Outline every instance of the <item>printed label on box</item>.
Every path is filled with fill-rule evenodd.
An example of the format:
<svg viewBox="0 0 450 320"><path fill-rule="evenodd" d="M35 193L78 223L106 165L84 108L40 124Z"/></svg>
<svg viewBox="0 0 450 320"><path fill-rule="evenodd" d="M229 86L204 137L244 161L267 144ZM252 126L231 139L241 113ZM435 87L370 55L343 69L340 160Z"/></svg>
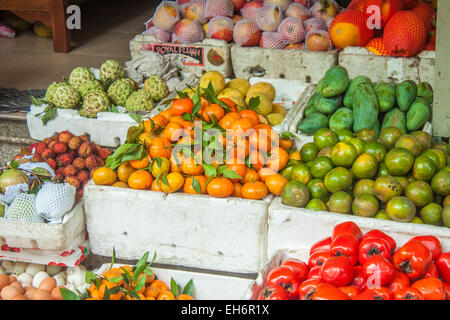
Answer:
<svg viewBox="0 0 450 320"><path fill-rule="evenodd" d="M204 47L191 47L176 45L163 44L159 44L155 43L155 44L146 45L141 48L144 50L151 50L160 54L173 60L178 60L185 65L192 66L205 66L204 51Z"/></svg>

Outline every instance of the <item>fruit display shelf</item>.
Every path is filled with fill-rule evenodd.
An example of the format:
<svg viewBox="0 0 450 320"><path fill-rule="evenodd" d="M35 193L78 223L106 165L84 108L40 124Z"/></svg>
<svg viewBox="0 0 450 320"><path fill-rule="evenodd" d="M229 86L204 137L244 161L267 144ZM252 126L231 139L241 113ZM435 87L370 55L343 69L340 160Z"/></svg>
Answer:
<svg viewBox="0 0 450 320"><path fill-rule="evenodd" d="M363 47L347 47L339 53L339 64L349 70L349 75L351 79L357 76L364 75L370 78L375 82L390 80L400 82L407 80L412 80L416 82L429 82L434 88L435 68L435 51L427 50L423 51L416 56L412 57L397 57L374 55L367 49Z"/></svg>
<svg viewBox="0 0 450 320"><path fill-rule="evenodd" d="M352 215L334 213L326 211L314 211L303 208L296 208L283 205L280 198L276 198L269 207L267 241L267 255L271 256L281 249L292 250L296 250L300 254L300 258L307 260L309 250L312 244L328 236L335 225L348 221L351 221L357 224L364 233L372 229L377 229L388 234L396 240L399 247L411 238L420 235L434 235L441 241L443 252L450 250L450 233L448 228L422 224L395 222L397 221L360 217Z"/></svg>
<svg viewBox="0 0 450 320"><path fill-rule="evenodd" d="M181 287L184 287L191 279L193 283L193 296L195 300L238 300L243 296L250 284L254 281L255 277L238 277L237 275L225 273L211 273L188 270L180 268L174 269L163 267L151 267L152 271L158 279L170 285L172 277ZM101 275L111 267L111 264L103 264L99 269L95 271L95 274ZM114 264L113 267L119 267L124 265L118 264ZM85 290L89 287L85 285L81 290Z"/></svg>
<svg viewBox="0 0 450 320"><path fill-rule="evenodd" d="M191 72L199 77L206 71L217 71L228 77L232 75L233 71L231 59L231 45L222 40L210 39L205 39L201 42L185 44L176 44L163 42L152 36L144 34L140 34L130 41L130 50L132 59L140 57L147 51L153 51L171 59L176 60L181 62L183 66L183 70L187 72Z"/></svg>
<svg viewBox="0 0 450 320"><path fill-rule="evenodd" d="M84 203L81 199L70 212L65 215L62 223L58 224L53 224L15 221L4 219L0 219L0 241L1 245L6 245L10 247L25 249L33 249L57 251L64 251L76 241L84 240L86 236L86 230L84 208Z"/></svg>
<svg viewBox="0 0 450 320"><path fill-rule="evenodd" d="M234 72L236 77L247 78L254 76L266 78L276 78L295 79L305 83L311 83L316 84L330 67L338 63L338 50L324 51L293 50L277 49L268 49L256 47L241 47L233 45L231 49L231 58ZM284 63L275 63L280 60Z"/></svg>
<svg viewBox="0 0 450 320"><path fill-rule="evenodd" d="M274 196L269 196L262 200L249 200L238 198L214 198L207 195L195 195L179 193L168 194L153 191L128 189L105 186L96 186L92 180L86 185L84 195L87 228L93 253L109 257L114 246L118 258L131 260L140 258L141 253L150 250L159 252L155 262L167 264L223 271L243 273L256 273L266 261L266 237L268 208Z"/></svg>

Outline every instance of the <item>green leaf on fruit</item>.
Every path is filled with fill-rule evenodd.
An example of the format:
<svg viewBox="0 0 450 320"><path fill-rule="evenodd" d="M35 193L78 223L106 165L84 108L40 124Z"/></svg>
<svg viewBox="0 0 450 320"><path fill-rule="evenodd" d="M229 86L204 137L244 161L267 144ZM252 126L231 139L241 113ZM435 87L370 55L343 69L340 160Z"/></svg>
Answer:
<svg viewBox="0 0 450 320"><path fill-rule="evenodd" d="M185 286L183 292L183 294L187 294L188 295L193 296L193 292L194 286L193 279L190 279L188 283Z"/></svg>
<svg viewBox="0 0 450 320"><path fill-rule="evenodd" d="M201 191L201 187L198 181L194 176L193 178L192 185L194 189L197 193L197 194L201 194L202 193Z"/></svg>
<svg viewBox="0 0 450 320"><path fill-rule="evenodd" d="M209 164L205 164L201 165L203 166L205 173L205 175L212 177L218 176L217 175L217 170L213 165Z"/></svg>
<svg viewBox="0 0 450 320"><path fill-rule="evenodd" d="M73 292L69 290L64 288L60 288L60 291L62 296L64 300L81 300L79 296Z"/></svg>
<svg viewBox="0 0 450 320"><path fill-rule="evenodd" d="M260 104L260 100L259 96L255 97L250 98L248 106L248 109L253 110L255 110Z"/></svg>
<svg viewBox="0 0 450 320"><path fill-rule="evenodd" d="M132 118L135 122L139 124L140 123L142 122L142 115L136 114L129 114L130 118Z"/></svg>

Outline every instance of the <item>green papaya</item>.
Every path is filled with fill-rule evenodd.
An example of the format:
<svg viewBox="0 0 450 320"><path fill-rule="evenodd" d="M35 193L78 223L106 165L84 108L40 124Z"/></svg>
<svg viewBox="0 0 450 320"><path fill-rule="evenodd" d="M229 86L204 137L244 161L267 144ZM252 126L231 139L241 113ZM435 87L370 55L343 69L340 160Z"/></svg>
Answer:
<svg viewBox="0 0 450 320"><path fill-rule="evenodd" d="M382 123L381 130L382 130L387 127L391 126L396 127L403 133L401 134L407 134L406 115L398 108L394 108L385 114L385 115L384 119Z"/></svg>
<svg viewBox="0 0 450 320"><path fill-rule="evenodd" d="M362 83L372 84L372 82L368 77L364 76L358 76L351 80L350 84L345 94L343 101L344 106L348 108L352 108L353 106L353 98L354 90L355 92L357 86Z"/></svg>
<svg viewBox="0 0 450 320"><path fill-rule="evenodd" d="M370 84L363 83L358 85L354 93L353 98L353 116L354 120L353 127L353 131L356 132L362 129L369 128L369 129L373 127L378 119L379 108L378 99L374 89Z"/></svg>
<svg viewBox="0 0 450 320"><path fill-rule="evenodd" d="M350 83L350 81L347 70L343 67L338 65L330 68L326 73L320 86L320 92L322 96L327 97L333 97L344 93L347 89Z"/></svg>
<svg viewBox="0 0 450 320"><path fill-rule="evenodd" d="M317 93L321 93L322 87L323 89L325 79L323 78L317 83L316 92Z"/></svg>
<svg viewBox="0 0 450 320"><path fill-rule="evenodd" d="M433 101L433 90L430 84L426 82L422 82L417 85L417 97L421 97L426 99L429 104L432 105Z"/></svg>
<svg viewBox="0 0 450 320"><path fill-rule="evenodd" d="M414 101L409 110L407 114L406 119L407 128L409 131L413 131L417 130L423 126L430 118L431 114L431 108L426 98L419 97Z"/></svg>
<svg viewBox="0 0 450 320"><path fill-rule="evenodd" d="M380 135L380 121L377 119L371 129L376 133L377 137Z"/></svg>
<svg viewBox="0 0 450 320"><path fill-rule="evenodd" d="M327 116L321 113L315 112L317 113L312 113L300 122L298 126L298 130L307 133L315 133L318 129L323 128L328 128L329 120Z"/></svg>
<svg viewBox="0 0 450 320"><path fill-rule="evenodd" d="M353 125L353 111L352 109L343 107L334 112L330 118L329 123L329 128L333 131L335 132L340 129L347 129L351 130Z"/></svg>
<svg viewBox="0 0 450 320"><path fill-rule="evenodd" d="M386 112L390 110L395 105L396 99L396 92L395 87L388 83L384 82L380 82L375 85L374 89L378 98L380 110L380 112Z"/></svg>
<svg viewBox="0 0 450 320"><path fill-rule="evenodd" d="M328 98L326 97L321 96L317 99L315 104L315 108L317 111L327 115L333 113L334 111L342 106L342 96L340 95L336 95L338 96Z"/></svg>
<svg viewBox="0 0 450 320"><path fill-rule="evenodd" d="M407 112L411 105L414 101L416 99L417 93L417 86L414 81L408 80L401 82L397 87L396 94L397 104L401 111Z"/></svg>
<svg viewBox="0 0 450 320"><path fill-rule="evenodd" d="M305 108L304 115L307 116L312 113L315 112L317 112L315 108L315 104L318 98L322 96L319 94L321 93L317 92L315 94L310 97L307 103Z"/></svg>

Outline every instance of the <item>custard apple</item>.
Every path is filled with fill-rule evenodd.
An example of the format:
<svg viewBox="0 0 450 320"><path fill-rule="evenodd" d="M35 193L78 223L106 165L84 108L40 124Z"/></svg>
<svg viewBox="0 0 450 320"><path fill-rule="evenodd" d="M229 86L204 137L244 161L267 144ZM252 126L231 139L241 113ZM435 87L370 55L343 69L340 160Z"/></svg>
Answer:
<svg viewBox="0 0 450 320"><path fill-rule="evenodd" d="M84 82L89 81L95 80L95 78L93 74L88 68L84 67L78 67L74 69L73 69L69 77L69 85L78 90L79 88Z"/></svg>
<svg viewBox="0 0 450 320"><path fill-rule="evenodd" d="M45 99L47 103L55 104L54 99L54 94L56 90L56 89L59 85L64 84L64 85L67 83L56 82L52 82L47 89L45 96Z"/></svg>
<svg viewBox="0 0 450 320"><path fill-rule="evenodd" d="M152 98L154 102L158 102L165 98L168 94L168 87L166 83L159 77L155 75L152 75L145 80L144 85L144 89L148 91L152 97Z"/></svg>
<svg viewBox="0 0 450 320"><path fill-rule="evenodd" d="M129 78L123 78L124 82L125 80L133 90L134 91L135 91L139 89L139 85L133 80Z"/></svg>
<svg viewBox="0 0 450 320"><path fill-rule="evenodd" d="M103 91L97 90L99 91L94 91L89 93L85 98L81 110L79 111L80 115L89 118L95 118L99 112L105 112L110 104L109 98L107 94Z"/></svg>
<svg viewBox="0 0 450 320"><path fill-rule="evenodd" d="M113 103L118 106L125 106L126 101L129 96L133 93L133 90L124 79L121 79L114 81L108 89L108 95Z"/></svg>
<svg viewBox="0 0 450 320"><path fill-rule="evenodd" d="M104 89L102 83L98 80L90 80L83 83L83 84L79 86L78 91L83 98L84 98L90 93L97 90L104 91Z"/></svg>
<svg viewBox="0 0 450 320"><path fill-rule="evenodd" d="M123 78L125 74L125 70L123 68L117 61L111 59L106 61L101 65L99 72L99 76L101 81L104 82L109 79L115 80Z"/></svg>
<svg viewBox="0 0 450 320"><path fill-rule="evenodd" d="M128 111L132 112L151 111L152 110L154 106L153 102L152 97L148 91L143 89L139 89L130 95L126 101L126 105L125 106Z"/></svg>
<svg viewBox="0 0 450 320"><path fill-rule="evenodd" d="M77 90L74 89L74 88L67 84L64 83L56 87L53 97L53 100L56 107L61 108L68 109L72 109L76 107L80 102L81 101L81 97Z"/></svg>

